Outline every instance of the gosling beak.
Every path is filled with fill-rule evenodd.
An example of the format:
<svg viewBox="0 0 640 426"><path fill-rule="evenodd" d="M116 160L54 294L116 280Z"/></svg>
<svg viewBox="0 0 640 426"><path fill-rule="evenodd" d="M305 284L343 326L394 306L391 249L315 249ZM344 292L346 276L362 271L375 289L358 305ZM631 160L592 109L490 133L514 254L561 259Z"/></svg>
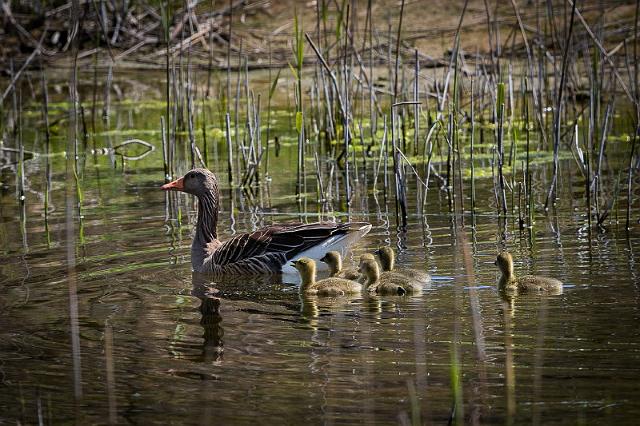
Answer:
<svg viewBox="0 0 640 426"><path fill-rule="evenodd" d="M296 267L298 263L298 260L292 260L291 263L294 267Z"/></svg>
<svg viewBox="0 0 640 426"><path fill-rule="evenodd" d="M322 258L318 259L321 261L327 263L327 255L325 254Z"/></svg>
<svg viewBox="0 0 640 426"><path fill-rule="evenodd" d="M162 191L163 190L175 190L184 191L184 186L183 179L182 177L166 184L161 186Z"/></svg>
<svg viewBox="0 0 640 426"><path fill-rule="evenodd" d="M496 267L497 265L497 261L496 259L493 263Z"/></svg>
<svg viewBox="0 0 640 426"><path fill-rule="evenodd" d="M379 256L381 252L381 251L380 249L376 249L374 252L374 254Z"/></svg>

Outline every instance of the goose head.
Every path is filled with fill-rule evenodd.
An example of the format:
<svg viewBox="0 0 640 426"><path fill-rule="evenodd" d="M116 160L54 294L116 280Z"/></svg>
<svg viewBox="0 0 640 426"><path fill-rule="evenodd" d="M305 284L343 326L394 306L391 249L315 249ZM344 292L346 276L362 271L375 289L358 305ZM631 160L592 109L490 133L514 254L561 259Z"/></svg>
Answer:
<svg viewBox="0 0 640 426"><path fill-rule="evenodd" d="M395 254L394 250L390 247L381 247L374 252L380 258L381 266L384 271L390 271L394 269L395 263Z"/></svg>
<svg viewBox="0 0 640 426"><path fill-rule="evenodd" d="M374 284L379 279L380 273L379 268L377 262L373 259L361 259L358 271L362 274L367 278L367 286Z"/></svg>
<svg viewBox="0 0 640 426"><path fill-rule="evenodd" d="M218 189L216 176L209 170L202 168L197 168L189 171L182 177L166 184L160 187L164 190L172 190L185 192L199 197L210 194L217 194Z"/></svg>
<svg viewBox="0 0 640 426"><path fill-rule="evenodd" d="M494 263L499 268L503 275L508 277L513 275L513 259L510 253L506 252L506 251L499 254L496 259Z"/></svg>
<svg viewBox="0 0 640 426"><path fill-rule="evenodd" d="M303 285L307 284L311 284L315 282L316 270L316 265L314 260L310 258L306 257L301 257L300 259L292 261L293 265L300 275L301 279Z"/></svg>
<svg viewBox="0 0 640 426"><path fill-rule="evenodd" d="M366 254L361 255L360 260L360 266L363 262L371 260L375 262L375 258L373 254L369 253L364 253Z"/></svg>
<svg viewBox="0 0 640 426"><path fill-rule="evenodd" d="M342 269L342 261L341 254L337 251L328 251L320 260L328 265L331 271L332 275L338 272Z"/></svg>

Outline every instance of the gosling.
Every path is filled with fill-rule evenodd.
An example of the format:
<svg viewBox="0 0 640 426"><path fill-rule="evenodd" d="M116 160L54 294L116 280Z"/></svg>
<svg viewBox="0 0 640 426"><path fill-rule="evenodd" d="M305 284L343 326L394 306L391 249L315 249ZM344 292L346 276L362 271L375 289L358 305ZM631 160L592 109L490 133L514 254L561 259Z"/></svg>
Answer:
<svg viewBox="0 0 640 426"><path fill-rule="evenodd" d="M362 275L354 268L349 268L343 269L342 264L342 259L341 254L337 251L328 251L320 260L328 265L330 270L330 277L340 278L357 281Z"/></svg>
<svg viewBox="0 0 640 426"><path fill-rule="evenodd" d="M359 265L357 270L360 274L359 278L357 280L360 284L365 285L367 281L367 279L366 275L360 272L360 267L363 262L369 260L375 262L376 262L374 254L370 253L365 253L360 256L360 258Z"/></svg>
<svg viewBox="0 0 640 426"><path fill-rule="evenodd" d="M431 281L431 277L428 273L414 269L404 268L400 271L394 270L395 264L395 253L393 249L389 247L380 247L375 253L379 257L383 272L383 274L390 272L406 276L408 278L422 284L429 284Z"/></svg>
<svg viewBox="0 0 640 426"><path fill-rule="evenodd" d="M395 271L384 271L379 273L379 279L390 281L403 281L407 279L407 276L404 275ZM371 253L366 253L360 256L360 260L359 267L366 261L371 261L377 263L375 255ZM358 280L361 284L365 284L367 281L366 275L362 274Z"/></svg>
<svg viewBox="0 0 640 426"><path fill-rule="evenodd" d="M316 281L316 265L314 260L306 257L303 257L292 263L301 277L300 294L305 295L330 296L342 296L348 294L356 294L362 292L362 287L359 283L341 278L332 277Z"/></svg>
<svg viewBox="0 0 640 426"><path fill-rule="evenodd" d="M365 286L366 290L371 294L392 295L404 295L408 293L417 293L421 292L422 288L420 284L405 277L397 278L381 277L377 261L370 259L361 260L359 270L367 279Z"/></svg>
<svg viewBox="0 0 640 426"><path fill-rule="evenodd" d="M499 283L499 288L508 291L537 292L543 292L559 294L563 291L562 282L556 279L542 276L528 275L517 277L514 272L513 259L509 252L503 252L498 255L495 263L502 273Z"/></svg>

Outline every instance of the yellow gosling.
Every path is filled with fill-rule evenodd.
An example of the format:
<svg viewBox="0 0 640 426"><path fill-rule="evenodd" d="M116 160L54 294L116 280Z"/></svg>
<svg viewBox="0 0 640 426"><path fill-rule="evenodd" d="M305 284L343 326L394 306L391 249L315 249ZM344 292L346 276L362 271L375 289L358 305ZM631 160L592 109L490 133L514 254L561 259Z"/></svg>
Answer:
<svg viewBox="0 0 640 426"><path fill-rule="evenodd" d="M544 292L556 294L561 294L563 290L562 282L554 278L531 275L526 275L519 277L514 274L513 259L510 253L506 252L502 252L497 257L495 263L501 271L502 275L499 282L499 289L510 291L535 292Z"/></svg>
<svg viewBox="0 0 640 426"><path fill-rule="evenodd" d="M371 260L376 261L376 257L371 253L364 253L364 254L360 256L360 261L358 264L358 269L356 269L360 275L356 281L363 285L367 282L367 276L360 272L360 265L366 260Z"/></svg>
<svg viewBox="0 0 640 426"><path fill-rule="evenodd" d="M406 276L394 271L383 271L379 273L379 279L386 281L392 282L397 281L402 282L406 281ZM359 266L361 266L363 262L367 261L371 261L377 263L375 256L371 253L366 253L361 256ZM362 273L358 282L365 284L367 281L367 277ZM420 288L422 287L420 284Z"/></svg>
<svg viewBox="0 0 640 426"><path fill-rule="evenodd" d="M422 284L427 284L431 282L431 277L428 273L414 269L404 268L400 271L398 270L394 270L395 266L395 251L389 247L380 247L375 253L379 256L383 272L392 272L403 275Z"/></svg>
<svg viewBox="0 0 640 426"><path fill-rule="evenodd" d="M389 281L383 282L380 281L380 273L378 265L375 260L365 259L366 260L361 260L359 268L360 272L366 277L365 287L366 291L372 294L397 295L404 295L406 292L402 286Z"/></svg>
<svg viewBox="0 0 640 426"><path fill-rule="evenodd" d="M301 278L300 293L304 295L333 296L341 296L347 294L361 293L362 288L361 284L345 279L332 277L316 281L316 265L314 260L306 257L302 257L293 263Z"/></svg>
<svg viewBox="0 0 640 426"><path fill-rule="evenodd" d="M361 261L360 266L360 272L367 277L365 288L369 293L387 295L403 295L409 293L415 294L421 292L422 286L418 283L398 274L388 275L380 274L378 263L371 259Z"/></svg>
<svg viewBox="0 0 640 426"><path fill-rule="evenodd" d="M349 279L347 280L358 280L361 275L355 268L343 268L341 254L337 251L328 251L320 260L328 265L330 270L330 277Z"/></svg>
<svg viewBox="0 0 640 426"><path fill-rule="evenodd" d="M356 280L364 286L367 282L367 278L365 274L361 273L361 266L364 261L370 260L374 262L376 262L375 257L372 253L365 253L361 255L357 270L360 274L360 277Z"/></svg>

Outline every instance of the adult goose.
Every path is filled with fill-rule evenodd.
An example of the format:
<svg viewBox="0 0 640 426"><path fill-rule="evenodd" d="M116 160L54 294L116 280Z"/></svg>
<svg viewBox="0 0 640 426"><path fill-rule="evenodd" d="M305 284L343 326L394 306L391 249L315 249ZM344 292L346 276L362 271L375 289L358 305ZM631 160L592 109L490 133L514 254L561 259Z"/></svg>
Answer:
<svg viewBox="0 0 640 426"><path fill-rule="evenodd" d="M361 222L341 223L324 222L307 224L299 223L289 223L273 225L248 233L238 234L224 242L218 240L217 228L219 201L219 190L216 176L209 169L197 168L188 172L182 177L162 186L162 190L173 190L185 192L197 196L199 203L196 230L191 249L192 267L193 271L227 275L250 275L269 274L281 272L290 273L297 272L289 262L304 257L318 259L331 250L341 250L364 236L371 228L370 224Z"/></svg>

